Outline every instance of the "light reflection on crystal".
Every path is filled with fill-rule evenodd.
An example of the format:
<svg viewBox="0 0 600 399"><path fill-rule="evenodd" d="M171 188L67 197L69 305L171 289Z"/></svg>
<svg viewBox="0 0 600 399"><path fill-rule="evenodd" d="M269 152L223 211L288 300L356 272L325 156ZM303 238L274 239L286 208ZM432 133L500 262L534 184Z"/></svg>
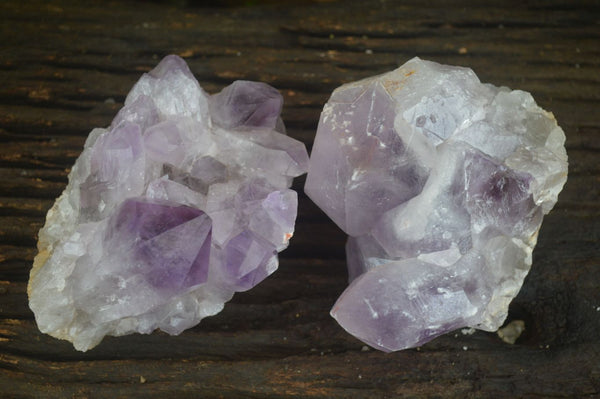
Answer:
<svg viewBox="0 0 600 399"><path fill-rule="evenodd" d="M173 335L195 325L204 317L217 313L235 292L249 290L277 269L277 252L286 248L293 233L297 207L297 194L289 188L294 177L305 173L309 158L303 144L285 135L280 115L283 99L275 89L264 83L238 81L212 97L202 90L182 58L169 56L136 83L109 129L93 129L69 177L69 185L48 214L46 223L39 235L39 252L32 270L29 287L30 304L41 331L72 342L79 351L92 348L106 335L122 335L134 332L148 333L159 328Z"/></svg>
<svg viewBox="0 0 600 399"><path fill-rule="evenodd" d="M305 191L349 236L346 251L350 283L330 313L348 331L379 350L392 351L420 345L448 331L466 326L495 331L505 319L510 301L516 296L531 265L531 255L543 217L554 205L567 177L567 156L564 146L565 136L551 114L538 107L529 93L481 84L471 69L441 65L415 58L392 72L345 85L335 90L323 110L311 156Z"/></svg>

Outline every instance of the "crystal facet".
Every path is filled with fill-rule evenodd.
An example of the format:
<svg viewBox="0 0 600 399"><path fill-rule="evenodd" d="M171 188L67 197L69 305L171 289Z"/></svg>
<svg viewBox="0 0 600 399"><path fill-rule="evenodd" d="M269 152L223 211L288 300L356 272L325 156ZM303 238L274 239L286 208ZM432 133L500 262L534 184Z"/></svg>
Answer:
<svg viewBox="0 0 600 399"><path fill-rule="evenodd" d="M280 116L283 99L275 89L264 83L238 81L211 97L204 92L182 59L176 56L167 56L155 69L141 77L125 100L125 104L108 129L94 129L86 141L85 148L69 174L69 185L48 213L46 223L39 233L38 251L28 288L31 306L41 331L72 342L78 350L91 349L106 335L122 335L134 332L149 333L159 328L173 335L195 325L203 318L219 312L235 292L250 289L277 269L277 253L286 248L293 233L297 209L297 194L289 188L293 178L305 172L308 165L308 156L303 144L287 136Z"/></svg>
<svg viewBox="0 0 600 399"><path fill-rule="evenodd" d="M564 147L565 135L551 114L538 107L529 93L481 83L471 69L443 65L414 58L392 72L344 85L335 90L323 110L311 156L305 191L349 236L346 248L350 284L334 306L332 316L349 332L374 347L388 352L420 345L445 332L467 326L489 331L497 330L505 319L510 301L516 296L531 265L531 255L543 217L554 205L567 177L567 155Z"/></svg>

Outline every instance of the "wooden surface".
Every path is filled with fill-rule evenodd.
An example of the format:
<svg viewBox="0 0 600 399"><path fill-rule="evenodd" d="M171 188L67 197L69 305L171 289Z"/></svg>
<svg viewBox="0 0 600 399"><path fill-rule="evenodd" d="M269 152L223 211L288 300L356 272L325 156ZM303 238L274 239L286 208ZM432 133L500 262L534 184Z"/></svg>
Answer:
<svg viewBox="0 0 600 399"><path fill-rule="evenodd" d="M272 2L227 2L212 8L193 2L185 2L53 1L3 1L0 9L0 398L88 398L250 397L254 398L503 397L600 397L600 109L600 1L436 1L292 2L282 6ZM281 269L251 292L236 295L223 312L174 338L162 333L105 339L100 346L86 353L75 352L70 344L39 333L28 305L25 290L38 232L47 210L65 186L67 171L80 153L85 137L93 127L108 125L136 80L170 52L184 56L204 88L213 93L236 79L262 80L275 86L285 95L284 119L291 135L311 145L321 108L332 89L345 82L393 69L416 55L436 61L472 67L483 81L530 91L541 106L553 112L566 133L570 167L569 180L554 211L544 220L531 272L512 306L509 318L525 320L526 331L514 346L503 343L494 333L447 334L418 349L389 354L369 350L341 329L327 313L346 283L342 233L301 193L297 234L281 257ZM304 178L293 185L301 192Z"/></svg>

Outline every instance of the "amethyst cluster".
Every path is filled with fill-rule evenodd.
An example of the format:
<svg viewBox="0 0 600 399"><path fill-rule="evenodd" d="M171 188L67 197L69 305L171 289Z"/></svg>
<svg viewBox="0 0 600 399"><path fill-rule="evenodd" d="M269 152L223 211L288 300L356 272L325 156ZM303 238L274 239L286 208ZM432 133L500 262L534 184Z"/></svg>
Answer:
<svg viewBox="0 0 600 399"><path fill-rule="evenodd" d="M152 71L142 76L128 95L124 106L107 129L94 129L89 135L83 152L71 170L68 186L48 213L46 223L40 232L37 255L28 288L30 303L41 331L72 342L76 349L85 351L97 345L105 335L122 335L134 332L149 333L158 328L171 334L177 334L221 310L234 293L252 288L278 268L277 253L286 247L293 232L297 209L297 194L289 188L293 178L306 172L309 159L303 144L287 136L281 119L282 97L274 88L259 82L237 81L211 97L204 92L182 59L176 56L168 56Z"/></svg>
<svg viewBox="0 0 600 399"><path fill-rule="evenodd" d="M471 69L443 65L414 58L395 71L338 87L323 109L311 157L305 191L349 236L346 248L350 284L334 306L332 316L349 332L377 349L392 351L420 345L444 333L465 326L491 331L498 329L505 319L510 301L516 296L531 265L531 257L543 216L554 206L567 177L567 156L564 146L565 136L552 114L539 108L529 93L481 83Z"/></svg>
<svg viewBox="0 0 600 399"><path fill-rule="evenodd" d="M552 209L568 175L565 136L552 115L538 107L529 93L481 83L471 69L446 66L414 58L397 70L337 88L323 109L310 163L303 144L287 136L280 115L283 99L275 89L263 83L238 81L213 96L205 94L181 57L169 56L136 83L109 129L93 129L69 176L69 184L48 213L46 223L39 233L38 249L28 287L30 303L41 331L72 342L77 350L89 350L107 335L151 332L157 328L175 335L220 311L235 292L250 289L278 269L277 253L286 248L295 228L297 194L289 189L293 178L309 170L305 191L349 236L346 248L350 285L335 304L331 314L348 331L377 349L392 351L420 345L445 332L466 326L491 331L500 327L529 270L543 216Z"/></svg>

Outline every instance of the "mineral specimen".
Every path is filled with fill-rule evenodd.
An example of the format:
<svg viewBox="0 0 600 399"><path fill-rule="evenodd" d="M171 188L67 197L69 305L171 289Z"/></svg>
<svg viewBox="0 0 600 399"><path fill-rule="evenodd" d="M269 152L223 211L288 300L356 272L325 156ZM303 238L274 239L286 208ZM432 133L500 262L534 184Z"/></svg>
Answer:
<svg viewBox="0 0 600 399"><path fill-rule="evenodd" d="M280 116L282 97L275 89L263 83L237 81L216 95L209 96L202 89L182 59L176 56L167 56L155 69L141 77L127 97L124 105L108 129L93 129L86 142L84 150L70 172L68 186L48 213L46 223L39 233L38 250L28 287L31 308L41 331L72 342L76 349L84 351L94 347L106 335L122 335L134 332L149 333L158 328L172 335L198 324L202 318L219 312L235 292L250 289L278 268L277 253L286 247L294 229L297 207L297 194L289 188L293 178L305 172L308 165L308 156L303 144L285 135Z"/></svg>
<svg viewBox="0 0 600 399"><path fill-rule="evenodd" d="M305 191L349 236L346 248L350 284L332 309L332 316L349 332L375 348L385 351L393 351L420 345L448 331L467 326L489 331L497 330L505 319L510 301L516 296L531 265L531 255L543 217L554 205L567 177L567 155L564 147L565 135L551 114L538 107L529 93L480 83L473 71L467 68L447 66L414 58L395 71L342 86L334 91L322 113L311 157Z"/></svg>

